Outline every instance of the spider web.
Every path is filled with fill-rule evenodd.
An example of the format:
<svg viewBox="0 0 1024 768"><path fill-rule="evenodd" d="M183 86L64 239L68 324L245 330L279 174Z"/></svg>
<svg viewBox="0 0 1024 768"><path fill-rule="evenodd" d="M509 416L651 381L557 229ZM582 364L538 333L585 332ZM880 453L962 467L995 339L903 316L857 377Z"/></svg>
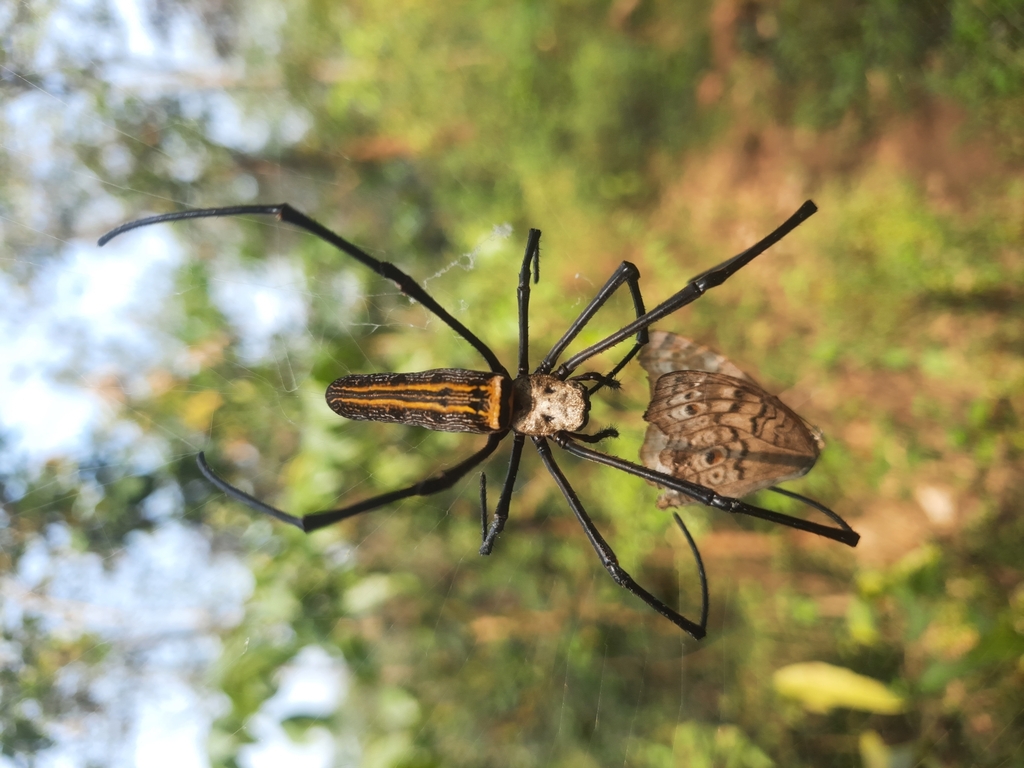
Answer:
<svg viewBox="0 0 1024 768"><path fill-rule="evenodd" d="M344 56L321 60L306 90L287 89L288 68L299 61L285 7L272 1L247 6L68 3L44 10L26 6L30 24L0 19L14 55L1 65L6 176L0 210L5 251L0 298L6 361L2 464L4 637L3 742L15 764L108 765L393 765L427 763L518 765L671 764L729 755L741 765L769 764L743 711L770 710L770 672L822 638L815 618L835 584L820 575L816 599L794 588L800 567L776 569L771 559L825 559L792 551L760 532L734 526L712 536L709 517L697 511L690 522L713 566L710 638L698 652L676 630L612 586L540 463L526 451L508 527L490 558L479 558L476 472L448 493L399 503L306 539L213 493L194 470L193 455L203 449L233 483L290 511L308 512L411 483L473 451L480 438L374 424L340 424L323 405L323 384L348 373L483 366L471 348L388 283L303 233L260 219L184 222L132 232L98 250L95 238L122 221L170 209L259 202L288 202L409 273L513 367L516 339L515 288L526 230L494 212L439 211L418 156L431 150L384 136L324 151L332 136L359 133L349 113L328 105L333 85L354 77ZM559 462L633 575L692 617L697 614L695 569L681 538L653 508L657 492L634 480L559 457ZM530 323L534 364L591 297L624 254L595 255L558 234L574 225L561 207L545 223L540 285L535 289ZM623 390L598 399L591 426L617 425L624 436L607 450L632 460L638 453L647 385L633 364L623 374ZM649 306L727 253L673 265L678 241L643 265L682 271L642 283ZM747 8L734 21L738 40L756 48L778 23ZM611 302L580 345L618 326L632 311L625 294ZM685 321L721 341L741 338L696 309ZM1021 19L1010 9L992 16L1002 42L1022 35ZM445 186L479 184L473 170L439 164ZM508 446L485 465L493 499L504 475ZM626 172L609 175L610 196L632 188ZM616 3L607 23L633 11L637 3ZM441 139L457 146L464 127L455 124Z"/></svg>

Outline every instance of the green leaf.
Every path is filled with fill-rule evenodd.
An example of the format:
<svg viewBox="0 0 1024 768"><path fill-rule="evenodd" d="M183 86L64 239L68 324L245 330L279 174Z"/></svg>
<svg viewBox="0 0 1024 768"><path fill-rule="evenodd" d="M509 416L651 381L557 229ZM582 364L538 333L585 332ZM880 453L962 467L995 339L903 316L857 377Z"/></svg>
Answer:
<svg viewBox="0 0 1024 768"><path fill-rule="evenodd" d="M881 714L895 714L905 711L906 705L904 699L891 691L882 683L874 679L858 674L849 669L822 662L804 662L790 665L779 669L773 675L774 687L779 694L797 700L810 712L826 713L835 708L840 707Z"/></svg>

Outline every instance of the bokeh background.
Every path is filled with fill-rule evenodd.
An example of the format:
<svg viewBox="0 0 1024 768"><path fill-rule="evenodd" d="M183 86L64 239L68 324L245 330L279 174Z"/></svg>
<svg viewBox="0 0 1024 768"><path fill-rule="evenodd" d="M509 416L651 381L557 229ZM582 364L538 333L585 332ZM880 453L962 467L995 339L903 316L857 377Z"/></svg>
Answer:
<svg viewBox="0 0 1024 768"><path fill-rule="evenodd" d="M0 764L7 766L799 766L1024 766L1024 310L1024 5L1018 0L954 0L501 2L32 0L0 8L0 355L0 617ZM541 282L533 294L534 355L554 341L623 258L637 263L649 306L772 229L809 197L821 212L725 285L658 325L719 349L823 430L829 445L812 474L789 486L830 504L864 536L857 549L697 508L685 510L706 562L711 592L709 638L698 645L610 582L550 479L528 448L508 527L491 557L480 558L476 474L446 494L403 502L309 537L253 514L209 487L193 463L199 449L235 483L297 514L409 483L477 448L480 438L338 420L323 404L324 387L340 374L482 365L466 344L388 284L322 243L268 220L219 220L151 227L97 248L97 236L127 219L189 207L288 201L412 276L514 366L516 277L528 227L543 229ZM646 483L565 457L561 464L629 570L691 618L700 611L695 568L685 544ZM593 425L620 428L613 452L634 459L642 437L647 380L634 363L595 406ZM632 312L626 295L609 304L585 338L617 328ZM503 476L507 449L487 465L492 489ZM801 515L777 497L757 501Z"/></svg>

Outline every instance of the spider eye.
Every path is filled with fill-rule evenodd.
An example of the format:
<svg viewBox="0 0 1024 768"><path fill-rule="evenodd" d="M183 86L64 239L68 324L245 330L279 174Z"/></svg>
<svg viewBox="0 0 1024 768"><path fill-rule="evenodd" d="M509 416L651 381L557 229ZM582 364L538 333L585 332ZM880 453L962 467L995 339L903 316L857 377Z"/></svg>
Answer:
<svg viewBox="0 0 1024 768"><path fill-rule="evenodd" d="M553 417L548 414L544 414L543 413L542 418L544 422L549 424L553 422Z"/></svg>
<svg viewBox="0 0 1024 768"><path fill-rule="evenodd" d="M553 394L555 390L550 384L545 386L544 391L545 394Z"/></svg>

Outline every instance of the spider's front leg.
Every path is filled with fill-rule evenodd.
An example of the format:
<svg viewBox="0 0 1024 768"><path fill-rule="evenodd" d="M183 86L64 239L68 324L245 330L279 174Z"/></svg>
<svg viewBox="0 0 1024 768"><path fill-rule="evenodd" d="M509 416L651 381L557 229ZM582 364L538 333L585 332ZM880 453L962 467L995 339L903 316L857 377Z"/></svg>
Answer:
<svg viewBox="0 0 1024 768"><path fill-rule="evenodd" d="M721 284L759 255L778 242L817 211L816 205L809 199L778 228L754 245L733 257L696 276L681 290L648 312L604 339L581 351L560 365L552 374L564 379L588 359L620 343L630 336L644 331L653 324L699 298L707 291Z"/></svg>
<svg viewBox="0 0 1024 768"><path fill-rule="evenodd" d="M710 488L633 463L621 458L596 451L577 444L570 436L556 435L553 439L565 450L575 456L609 466L648 481L663 488L677 491L707 506L734 514L742 514L818 535L854 547L861 537L837 514L817 502L781 489L776 490L784 495L804 500L838 524L836 528L754 506L734 498L720 496Z"/></svg>

